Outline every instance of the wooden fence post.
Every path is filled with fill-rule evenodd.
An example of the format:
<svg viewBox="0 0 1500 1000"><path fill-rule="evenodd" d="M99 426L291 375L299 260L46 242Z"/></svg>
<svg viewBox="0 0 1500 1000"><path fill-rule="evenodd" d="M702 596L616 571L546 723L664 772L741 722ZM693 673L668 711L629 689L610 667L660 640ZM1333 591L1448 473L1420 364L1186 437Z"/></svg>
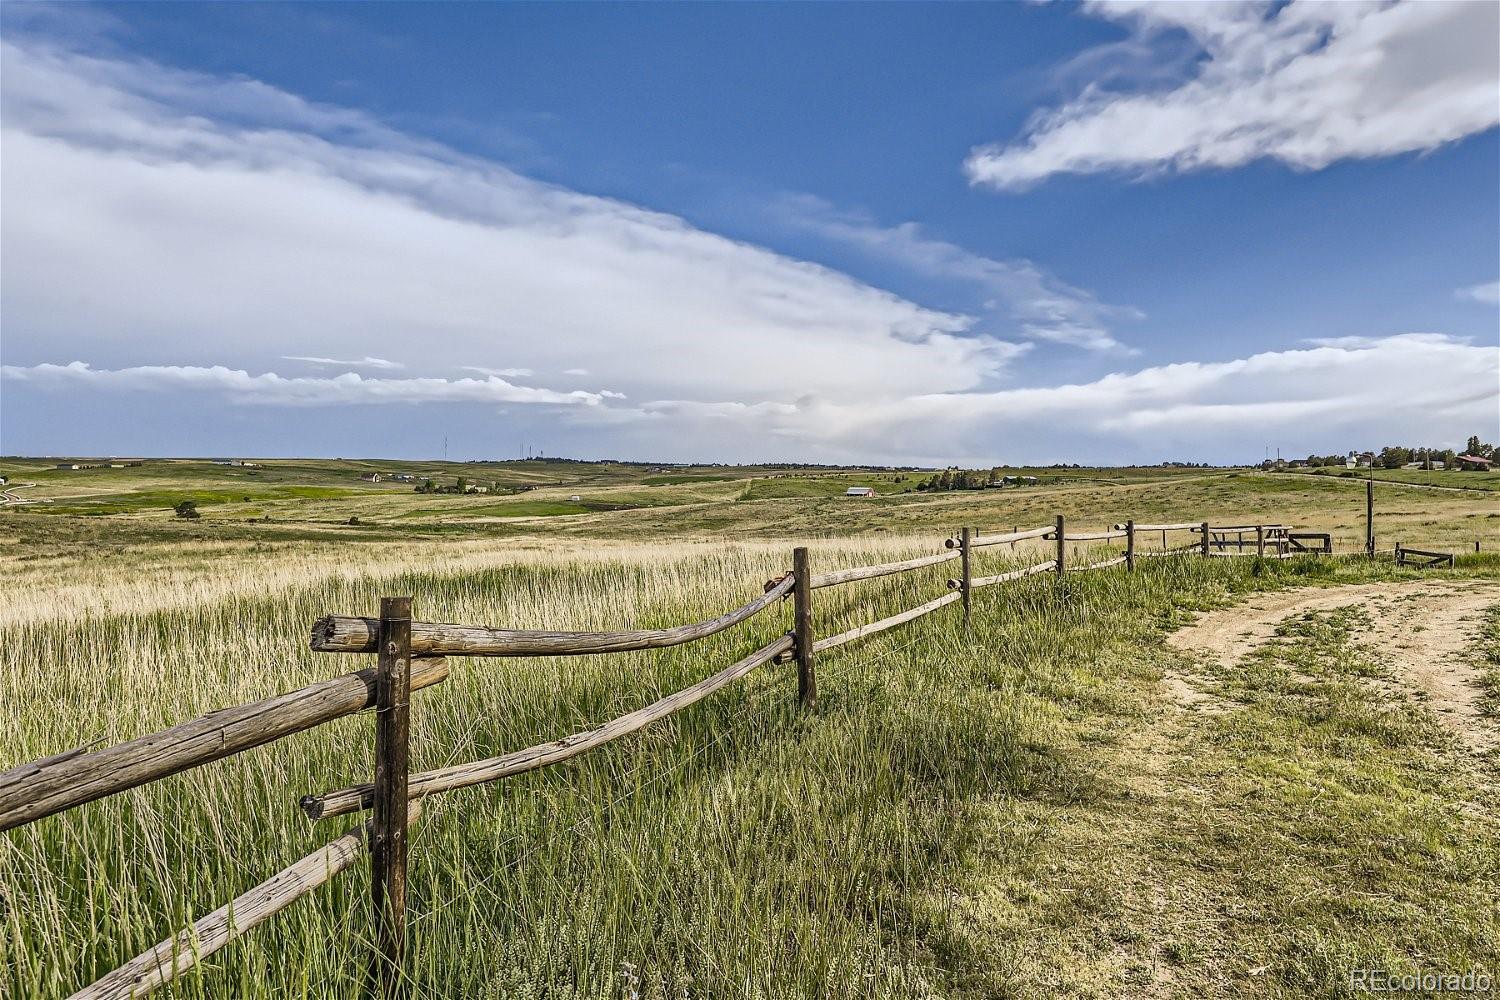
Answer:
<svg viewBox="0 0 1500 1000"><path fill-rule="evenodd" d="M1056 517L1055 527L1056 541L1055 569L1058 579L1062 579L1065 573L1065 517L1059 513Z"/></svg>
<svg viewBox="0 0 1500 1000"><path fill-rule="evenodd" d="M381 599L379 651L375 684L376 721L374 795L370 838L372 875L371 890L375 924L376 951L371 964L371 993L387 1000L404 996L405 913L407 884L408 764L409 732L411 597L387 597Z"/></svg>
<svg viewBox="0 0 1500 1000"><path fill-rule="evenodd" d="M1368 558L1375 558L1375 535L1373 525L1374 503L1373 474L1367 482L1367 525L1366 550Z"/></svg>
<svg viewBox="0 0 1500 1000"><path fill-rule="evenodd" d="M1135 569L1135 529L1133 519L1128 519L1126 523L1126 567L1128 572L1133 572Z"/></svg>
<svg viewBox="0 0 1500 1000"><path fill-rule="evenodd" d="M961 532L962 601L965 625L969 624L971 612L971 592L972 578L971 553L973 532L970 527L963 527Z"/></svg>
<svg viewBox="0 0 1500 1000"><path fill-rule="evenodd" d="M1201 526L1202 537L1201 540L1201 554L1205 557L1209 556L1210 552L1210 527L1209 522L1205 521Z"/></svg>
<svg viewBox="0 0 1500 1000"><path fill-rule="evenodd" d="M1265 553L1265 538L1264 534L1265 530L1263 525L1257 525L1256 530L1256 536L1257 556L1263 558Z"/></svg>
<svg viewBox="0 0 1500 1000"><path fill-rule="evenodd" d="M809 709L815 705L817 696L816 679L814 670L811 572L809 566L809 555L807 547L796 547L793 552L794 598L794 623L795 653L798 666L798 682L799 702Z"/></svg>

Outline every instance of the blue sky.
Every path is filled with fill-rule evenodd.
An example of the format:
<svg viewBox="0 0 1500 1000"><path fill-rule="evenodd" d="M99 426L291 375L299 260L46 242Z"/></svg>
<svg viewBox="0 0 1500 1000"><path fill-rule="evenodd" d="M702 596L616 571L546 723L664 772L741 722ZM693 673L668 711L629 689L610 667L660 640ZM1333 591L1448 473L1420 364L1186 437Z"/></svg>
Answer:
<svg viewBox="0 0 1500 1000"><path fill-rule="evenodd" d="M1500 429L1500 4L1292 4L332 5L4 5L0 163L0 451L39 454L440 455L504 458L529 448L580 457L907 462L1239 460L1403 442L1453 445Z"/></svg>

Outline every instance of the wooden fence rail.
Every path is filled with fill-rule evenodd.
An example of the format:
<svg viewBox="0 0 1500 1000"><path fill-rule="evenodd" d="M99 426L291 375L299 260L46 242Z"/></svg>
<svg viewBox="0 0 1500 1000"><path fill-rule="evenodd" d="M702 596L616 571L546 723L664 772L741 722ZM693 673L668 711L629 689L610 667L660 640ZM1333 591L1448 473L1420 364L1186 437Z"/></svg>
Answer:
<svg viewBox="0 0 1500 1000"><path fill-rule="evenodd" d="M791 592L795 582L789 574L754 600L715 619L665 629L612 632L564 632L510 629L413 621L411 625L411 653L416 656L527 656L582 655L672 647L719 633L758 614ZM313 651L335 653L377 653L380 619L345 616L327 616L314 623L311 642Z"/></svg>
<svg viewBox="0 0 1500 1000"><path fill-rule="evenodd" d="M173 775L375 706L375 669L334 678L255 703L216 711L193 721L92 753L84 748L25 764L0 774L0 830L7 830L98 799ZM427 688L448 678L449 668L444 659L417 660L411 674L411 689Z"/></svg>
<svg viewBox="0 0 1500 1000"><path fill-rule="evenodd" d="M816 703L815 654L886 631L961 601L968 621L973 591L1037 575L1097 571L1123 564L1130 573L1143 557L1245 554L1246 544L1225 542L1226 533L1255 532L1255 554L1281 558L1291 556L1297 540L1328 536L1291 535L1289 525L1212 526L1209 522L1153 524L1126 521L1102 530L1069 532L1060 514L1050 526L985 535L968 528L944 543L945 551L890 563L813 573L806 548L794 550L791 571L768 583L759 597L714 619L661 629L608 632L560 632L413 621L410 598L384 598L380 617L327 616L312 626L311 648L324 653L378 653L378 665L250 704L220 710L183 724L101 750L78 749L0 772L0 830L9 829L373 708L377 711L375 780L301 798L300 807L313 820L373 809L371 822L352 829L74 995L89 1000L139 996L166 983L352 865L367 849L372 858L372 900L376 947L370 969L370 991L387 998L400 996L404 980L406 832L426 796L498 780L557 764L634 733L723 689L770 662L797 662L799 700L809 708ZM713 635L753 618L789 596L794 599L793 629L692 685L584 732L491 758L415 773L407 771L409 732L406 717L410 695L448 678L447 656L569 656L671 647ZM945 581L950 592L884 618L818 639L812 594L819 589L924 569L961 559L961 577ZM1035 539L1053 542L1054 552L1046 561L992 575L973 576L977 549ZM1068 544L1125 540L1125 553L1070 566ZM1146 550L1137 546L1141 532L1162 533L1162 549ZM1166 547L1167 532L1197 533L1191 546ZM1451 559L1450 555L1397 548L1397 561L1410 557ZM1218 534L1220 551L1210 551Z"/></svg>
<svg viewBox="0 0 1500 1000"><path fill-rule="evenodd" d="M1403 547L1399 542L1394 551L1395 562L1399 566L1414 566L1420 568L1428 568L1444 564L1451 568L1454 564L1454 554L1412 549Z"/></svg>

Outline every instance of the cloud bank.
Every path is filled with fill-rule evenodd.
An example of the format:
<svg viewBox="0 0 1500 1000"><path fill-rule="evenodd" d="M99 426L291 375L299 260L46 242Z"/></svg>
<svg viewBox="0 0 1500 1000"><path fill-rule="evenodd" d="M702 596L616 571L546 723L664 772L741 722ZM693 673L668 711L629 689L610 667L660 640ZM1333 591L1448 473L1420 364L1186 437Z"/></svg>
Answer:
<svg viewBox="0 0 1500 1000"><path fill-rule="evenodd" d="M518 386L501 379L363 378L351 372L334 378L286 378L273 373L254 375L224 367L150 366L104 371L82 363L0 367L0 376L19 383L104 390L214 393L237 403L290 406L396 403L522 403L556 407L562 419L587 432L684 457L684 445L735 458L746 441L772 443L761 454L901 463L1076 460L1108 463L1221 452L1226 441L1247 452L1269 442L1294 441L1325 451L1373 441L1447 441L1461 434L1500 432L1500 349L1438 334L1333 338L1303 349L1262 353L1240 359L1155 366L1079 384L972 392L938 392L846 402L808 395L767 401L656 399L633 405L611 390L569 392ZM691 428L689 441L674 438L680 428Z"/></svg>
<svg viewBox="0 0 1500 1000"><path fill-rule="evenodd" d="M145 62L99 58L20 36L0 42L0 192L6 448L148 452L155 442L114 438L166 409L190 415L153 424L213 452L215 428L238 427L237 452L299 455L310 432L380 420L372 407L402 405L402 440L463 438L476 456L513 454L518 441L547 441L548 453L729 460L787 459L911 463L1072 460L1107 462L1258 456L1267 439L1323 451L1382 440L1444 441L1497 430L1497 349L1437 334L1367 335L1235 359L1152 366L1067 385L1015 388L1012 367L1029 349L985 331L987 310L1020 321L1029 336L1124 355L1109 325L1138 314L1100 302L1023 261L994 261L928 235L915 225L886 226L818 204L805 223L823 235L994 299L976 317L927 307L833 271L697 229L682 219L543 183L386 127L356 112L310 104L257 81L200 76ZM282 362L378 372L287 374L274 369ZM1225 29L1218 8L1195 8L1205 38ZM277 408L320 411L318 420L269 418Z"/></svg>
<svg viewBox="0 0 1500 1000"><path fill-rule="evenodd" d="M696 229L675 217L529 180L505 168L392 132L355 113L315 106L255 81L209 78L144 62L103 59L34 42L6 41L3 52L4 308L9 359L55 362L57 352L118 368L149 360L174 364L263 366L280 357L376 358L452 371L464 366L556 371L587 366L633 397L770 399L787 393L787 372L796 371L802 388L840 400L862 396L874 384L892 393L973 387L1000 373L1014 346L970 329L970 318L924 307L833 271Z"/></svg>
<svg viewBox="0 0 1500 1000"><path fill-rule="evenodd" d="M1074 100L1034 118L1018 140L974 149L964 165L972 182L1017 191L1055 175L1121 171L1135 175L1239 166L1269 158L1300 169L1319 169L1341 159L1360 159L1429 150L1500 125L1500 74L1495 41L1500 32L1500 3L1432 0L1396 2L1293 0L1283 5L1264 2L1193 3L1164 0L1092 0L1088 12L1125 23L1141 46L1159 45L1184 32L1202 55L1178 86L1138 93L1090 85Z"/></svg>
<svg viewBox="0 0 1500 1000"><path fill-rule="evenodd" d="M366 378L352 372L333 377L284 377L273 372L256 375L222 366L139 366L114 370L98 370L81 361L62 365L45 363L29 367L0 366L0 376L11 380L72 387L164 391L209 391L232 402L288 406L331 406L351 404L445 402L520 403L563 405L597 405L606 399L624 399L623 394L611 391L559 391L515 385L500 377L448 379L432 377L400 378Z"/></svg>

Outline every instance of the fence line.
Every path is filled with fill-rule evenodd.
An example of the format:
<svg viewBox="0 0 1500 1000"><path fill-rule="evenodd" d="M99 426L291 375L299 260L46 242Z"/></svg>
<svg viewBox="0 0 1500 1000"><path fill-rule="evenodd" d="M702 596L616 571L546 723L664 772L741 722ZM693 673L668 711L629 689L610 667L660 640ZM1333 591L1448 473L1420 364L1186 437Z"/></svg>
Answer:
<svg viewBox="0 0 1500 1000"><path fill-rule="evenodd" d="M765 585L763 595L717 618L664 629L611 632L554 632L412 621L410 598L384 598L380 617L326 616L312 626L311 645L316 652L379 654L377 666L249 704L220 710L183 724L103 750L78 749L0 772L0 831L24 824L372 708L376 709L376 780L301 798L300 807L314 820L374 808L371 818L77 993L88 1000L137 996L172 981L198 962L351 866L367 847L372 857L372 898L377 947L371 966L371 989L387 997L401 995L405 924L406 831L426 796L510 777L571 759L687 708L770 662L797 661L799 700L808 707L816 700L815 654L892 629L962 600L967 623L972 591L1040 574L1096 571L1124 564L1131 572L1140 557L1248 555L1283 558L1308 550L1291 546L1289 525L1146 524L1127 521L1103 530L1069 533L1062 515L1050 526L984 536L968 528L944 543L946 551L902 561L813 574L807 548L794 549L792 570ZM447 655L488 656L579 655L669 647L711 636L755 616L790 595L795 600L793 629L709 677L585 732L495 757L408 775L406 709L411 694L448 678ZM819 640L814 633L812 594L818 589L917 570L961 559L961 577L946 581L950 592L885 618ZM1054 559L991 576L973 577L973 550L1032 539L1055 542ZM1067 564L1067 544L1123 539L1126 553L1076 566ZM1162 533L1163 549L1139 550L1135 543L1140 532ZM1167 532L1197 533L1190 545L1166 547ZM1396 555L1448 558L1446 554L1398 549Z"/></svg>

